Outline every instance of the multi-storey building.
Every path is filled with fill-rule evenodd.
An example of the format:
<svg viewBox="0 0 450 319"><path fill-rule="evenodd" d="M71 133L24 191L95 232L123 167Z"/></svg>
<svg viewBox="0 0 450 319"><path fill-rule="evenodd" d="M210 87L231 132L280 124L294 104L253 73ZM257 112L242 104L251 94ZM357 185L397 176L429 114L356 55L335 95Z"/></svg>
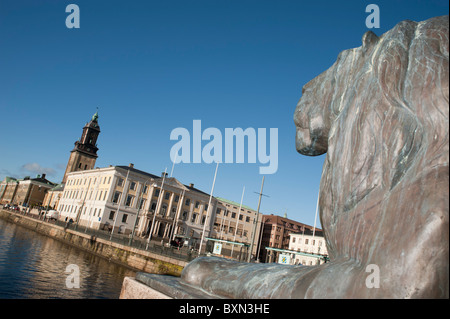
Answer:
<svg viewBox="0 0 450 319"><path fill-rule="evenodd" d="M133 163L128 166L112 166L68 173L64 190L58 205L58 210L61 214L61 218L70 218L79 225L93 228L110 230L114 233L128 234L134 231L137 236L148 237L151 231L153 237L170 240L176 237L189 239L189 245L194 246L199 243L204 228L208 237L213 224L217 201L213 196L211 203L211 208L208 212L209 195L195 188L193 184L185 185L174 178L154 175L134 168Z"/></svg>
<svg viewBox="0 0 450 319"><path fill-rule="evenodd" d="M46 192L55 186L55 184L47 180L45 174L37 175L36 179L28 176L23 179L19 180L7 177L2 183L0 189L4 188L1 192L1 202L5 204L7 203L25 206L42 205Z"/></svg>
<svg viewBox="0 0 450 319"><path fill-rule="evenodd" d="M12 204L12 200L13 200L18 187L19 182L17 179L10 177L6 176L4 180L1 182L0 187L0 204Z"/></svg>
<svg viewBox="0 0 450 319"><path fill-rule="evenodd" d="M243 252L247 253L247 251L251 245L251 239L254 237L253 255L256 255L257 249L257 243L259 239L260 227L255 227L257 211L247 206L222 198L217 197L218 203L216 211L213 229L211 236L216 239L221 239L222 247L220 255L226 257L241 258ZM241 250L242 246L234 243L244 244L246 248L244 251ZM251 236L255 230L255 236ZM261 217L257 219L261 222Z"/></svg>
<svg viewBox="0 0 450 319"><path fill-rule="evenodd" d="M290 235L292 233L300 233L309 229L312 231L314 227L281 216L270 214L272 215L263 215L262 220L262 229L261 240L259 252L259 259L263 262L271 262L276 261L275 251L264 249L267 247L285 249L289 249ZM320 230L317 227L315 231Z"/></svg>
<svg viewBox="0 0 450 319"><path fill-rule="evenodd" d="M316 265L324 262L324 258L317 257L322 256L324 257L328 255L325 239L321 230L311 231L310 229L306 229L301 233L290 233L289 251L290 250L302 253L300 254L294 254L294 258L291 262L295 264L310 265Z"/></svg>

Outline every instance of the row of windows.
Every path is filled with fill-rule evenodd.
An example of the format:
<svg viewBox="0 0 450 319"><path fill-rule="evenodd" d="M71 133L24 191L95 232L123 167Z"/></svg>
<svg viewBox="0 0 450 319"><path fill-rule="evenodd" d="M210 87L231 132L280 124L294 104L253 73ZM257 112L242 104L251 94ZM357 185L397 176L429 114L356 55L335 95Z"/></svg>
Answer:
<svg viewBox="0 0 450 319"><path fill-rule="evenodd" d="M223 212L224 217L228 217L230 215L230 211L226 210L225 209L224 214ZM231 212L231 218L235 219L237 215L237 213L235 212ZM219 208L217 208L216 213L216 215L220 215L222 210ZM243 221L242 220L244 219L244 215L243 214L239 214L239 220ZM250 222L250 216L245 216L245 222Z"/></svg>
<svg viewBox="0 0 450 319"><path fill-rule="evenodd" d="M60 205L59 209L61 212L72 213L76 213L79 208L78 206L74 205ZM99 209L95 208L93 212L93 217L100 217L101 211L101 209ZM87 209L86 205L83 210L82 214L85 215L87 210ZM89 213L90 216L92 213L92 208L91 206Z"/></svg>
<svg viewBox="0 0 450 319"><path fill-rule="evenodd" d="M315 239L310 241L309 238L305 238L304 244L307 245L312 244L314 246L316 244L316 240ZM292 237L292 243L296 243L296 239L296 237ZM322 246L322 240L320 240L319 239L318 244L319 247ZM302 238L298 238L298 242L297 243L300 244L302 243Z"/></svg>
<svg viewBox="0 0 450 319"><path fill-rule="evenodd" d="M64 191L62 198L71 199L83 199L90 200L92 199L105 201L107 193L107 190L103 190L97 191L95 195L94 196L93 190L90 191L88 197L84 198L85 195L86 197L86 192L82 190L66 190L68 191Z"/></svg>
<svg viewBox="0 0 450 319"><path fill-rule="evenodd" d="M129 189L135 191L137 188L138 183L134 181L132 181L128 184L130 184ZM124 185L124 179L122 178L118 178L117 185L119 187L123 187ZM148 185L144 184L142 191L143 194L146 194L148 190Z"/></svg>
<svg viewBox="0 0 450 319"><path fill-rule="evenodd" d="M225 216L227 216L228 212L231 212L227 209L225 209L224 212ZM217 214L220 214L221 210L222 209L218 209ZM238 208L234 206L233 205L233 209L239 210L238 209ZM252 212L248 210L247 211L248 214L252 214ZM230 205L229 204L225 204L225 206L230 207ZM241 210L242 212L246 212L245 211L242 207ZM253 213L256 214L256 212Z"/></svg>
<svg viewBox="0 0 450 319"><path fill-rule="evenodd" d="M88 183L88 179L90 182L91 180L94 185L97 181L97 177L92 177L94 178L83 178L73 179L69 179L67 183L67 186L76 185L85 185ZM111 180L111 176L106 176L104 177L99 177L99 183L102 184L110 184Z"/></svg>
<svg viewBox="0 0 450 319"><path fill-rule="evenodd" d="M247 237L248 233L248 232L249 231L238 228L236 232L236 228L231 226L229 227L225 225L220 226L219 224L215 223L214 225L214 229L216 232L233 234L234 236L235 231L238 236L242 236Z"/></svg>
<svg viewBox="0 0 450 319"><path fill-rule="evenodd" d="M109 218L109 220L114 221L115 215L116 212L114 211L110 211ZM122 223L126 223L128 218L128 214L123 214L122 217Z"/></svg>
<svg viewBox="0 0 450 319"><path fill-rule="evenodd" d="M131 180L129 189L132 190L136 190L137 188L137 183ZM173 193L166 191L165 190L164 195L164 200L169 200ZM114 196L113 203L118 203L119 198L121 193L117 191ZM119 178L116 186L123 187L124 183L124 179L123 178ZM160 194L161 191L158 187L154 192L153 197L154 197L158 198ZM180 199L180 195L175 194L174 197L174 203L178 203ZM142 194L147 194L148 188L147 184L146 186L145 184L142 190ZM184 205L189 206L191 202L191 199L187 198L186 197ZM196 201L194 205L195 208L199 208L200 204L201 204L200 201ZM207 210L208 208L208 204L204 204L204 209ZM120 194L116 195L118 192Z"/></svg>

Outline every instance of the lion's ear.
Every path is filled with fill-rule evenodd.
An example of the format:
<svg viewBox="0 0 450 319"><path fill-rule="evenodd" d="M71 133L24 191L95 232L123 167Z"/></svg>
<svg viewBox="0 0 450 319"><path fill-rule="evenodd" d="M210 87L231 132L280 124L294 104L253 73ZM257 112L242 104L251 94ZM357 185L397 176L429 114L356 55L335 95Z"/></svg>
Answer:
<svg viewBox="0 0 450 319"><path fill-rule="evenodd" d="M362 44L363 52L366 52L378 43L379 39L379 38L376 34L371 31L368 31L363 35L362 40Z"/></svg>

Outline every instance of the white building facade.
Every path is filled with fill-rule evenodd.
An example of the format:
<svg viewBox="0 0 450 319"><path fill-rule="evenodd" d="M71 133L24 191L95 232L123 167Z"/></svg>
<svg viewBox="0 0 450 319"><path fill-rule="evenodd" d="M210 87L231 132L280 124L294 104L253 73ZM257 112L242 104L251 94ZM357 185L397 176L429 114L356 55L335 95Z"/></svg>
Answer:
<svg viewBox="0 0 450 319"><path fill-rule="evenodd" d="M195 188L193 184L184 185L174 178L158 176L135 169L133 163L128 166L112 166L68 173L66 182L57 209L60 213L60 220L73 220L78 226L111 231L113 233L129 234L133 232L138 236L147 237L152 231L152 238L156 237L171 240L176 237L189 238L191 245L198 244L205 228L205 236L208 236L214 223L217 200L213 197L211 201L211 207L208 211L209 195Z"/></svg>
<svg viewBox="0 0 450 319"><path fill-rule="evenodd" d="M291 233L290 235L289 250L298 252L298 254L294 254L294 258L292 259L291 264L299 264L308 266L321 264L325 262L323 257L327 257L328 255L325 238L323 236L322 232L314 232L306 231L302 233Z"/></svg>

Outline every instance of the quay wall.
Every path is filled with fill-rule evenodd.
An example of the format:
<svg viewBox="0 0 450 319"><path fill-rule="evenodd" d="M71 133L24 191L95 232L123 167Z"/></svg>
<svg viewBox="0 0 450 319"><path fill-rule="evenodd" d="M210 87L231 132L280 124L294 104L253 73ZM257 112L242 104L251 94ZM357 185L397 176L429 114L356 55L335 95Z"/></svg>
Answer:
<svg viewBox="0 0 450 319"><path fill-rule="evenodd" d="M65 229L62 227L13 212L4 210L0 210L0 218L7 221L21 226L65 243L79 248L136 271L140 271L150 273L176 276L180 276L182 269L186 266L187 262L173 258L156 254L151 252L123 245L99 238L91 238L90 235L70 229Z"/></svg>

